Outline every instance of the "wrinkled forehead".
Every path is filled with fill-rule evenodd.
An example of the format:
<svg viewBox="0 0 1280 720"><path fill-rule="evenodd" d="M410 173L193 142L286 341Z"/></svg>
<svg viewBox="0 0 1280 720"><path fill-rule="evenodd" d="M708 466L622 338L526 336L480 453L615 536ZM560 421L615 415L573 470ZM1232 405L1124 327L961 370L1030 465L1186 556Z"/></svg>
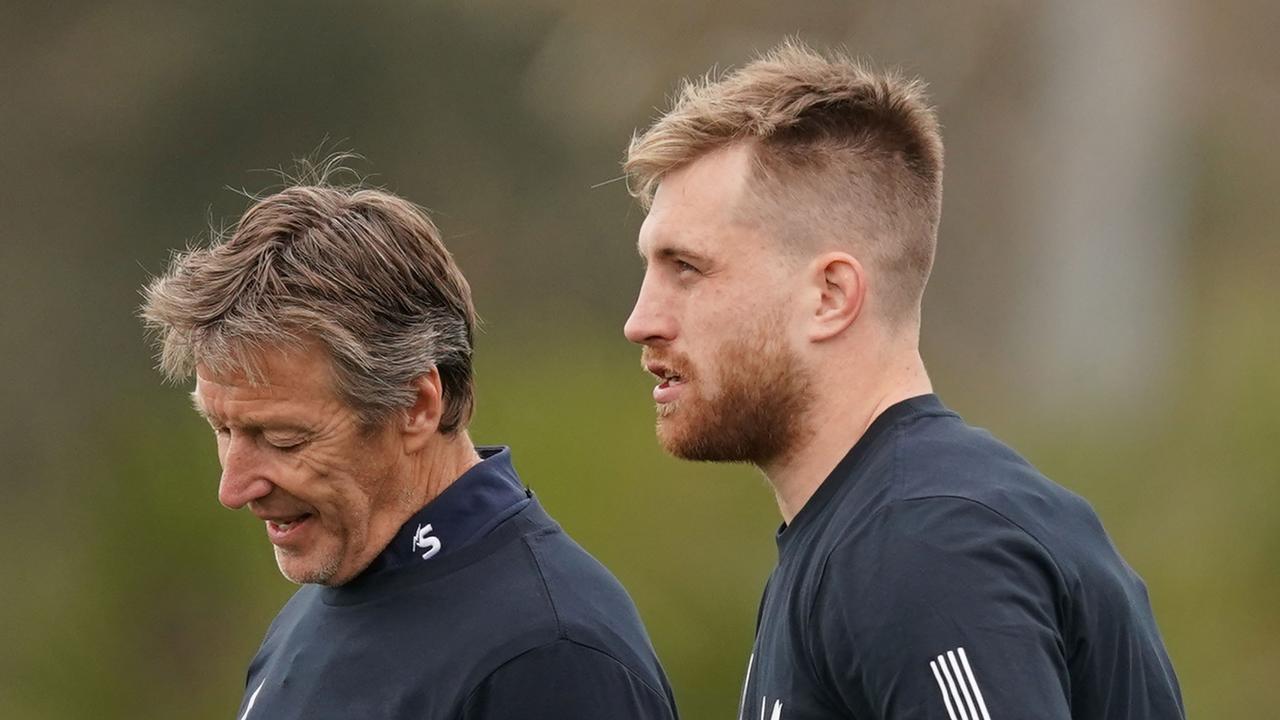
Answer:
<svg viewBox="0 0 1280 720"><path fill-rule="evenodd" d="M195 369L196 387L192 395L199 410L214 412L212 405L228 402L293 402L330 401L335 395L332 363L326 350L316 342L300 345L283 345L258 349L243 355L238 361L216 365L198 362Z"/></svg>

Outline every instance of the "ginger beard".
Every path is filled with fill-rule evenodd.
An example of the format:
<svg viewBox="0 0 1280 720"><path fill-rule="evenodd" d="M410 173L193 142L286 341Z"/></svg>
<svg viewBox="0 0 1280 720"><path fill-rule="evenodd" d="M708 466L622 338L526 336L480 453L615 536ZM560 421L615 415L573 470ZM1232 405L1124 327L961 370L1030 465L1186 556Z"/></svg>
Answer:
<svg viewBox="0 0 1280 720"><path fill-rule="evenodd" d="M658 405L657 437L666 451L681 459L720 462L748 462L762 467L788 455L803 431L803 420L812 399L812 382L798 355L784 344L781 317L764 318L755 331L731 337L717 348L708 362L696 367L688 356L682 353L665 354L648 346L644 349L643 362L658 361L678 372L687 384L684 396L672 402ZM716 388L714 396L703 395L708 382Z"/></svg>

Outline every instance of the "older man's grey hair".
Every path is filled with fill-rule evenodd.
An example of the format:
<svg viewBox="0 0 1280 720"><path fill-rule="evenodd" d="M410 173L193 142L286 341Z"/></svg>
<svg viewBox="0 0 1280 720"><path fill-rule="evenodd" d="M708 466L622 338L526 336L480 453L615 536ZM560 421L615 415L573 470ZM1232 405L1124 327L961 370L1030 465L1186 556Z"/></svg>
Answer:
<svg viewBox="0 0 1280 720"><path fill-rule="evenodd" d="M470 289L432 221L421 208L387 191L356 186L334 186L320 182L292 186L255 202L228 233L214 233L208 244L176 255L166 273L145 287L141 316L157 338L160 370L171 380L187 379L198 364L217 372L241 372L255 378L263 351L320 343L330 354L337 393L370 426L375 426L416 400L414 380L438 368L445 405L439 430L448 434L466 426L474 409L472 354L476 319Z"/></svg>

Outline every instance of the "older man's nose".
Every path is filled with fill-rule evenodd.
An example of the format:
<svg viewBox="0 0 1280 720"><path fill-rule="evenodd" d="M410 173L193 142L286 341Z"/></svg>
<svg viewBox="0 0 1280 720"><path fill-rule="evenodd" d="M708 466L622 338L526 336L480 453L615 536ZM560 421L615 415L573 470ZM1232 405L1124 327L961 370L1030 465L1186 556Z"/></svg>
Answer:
<svg viewBox="0 0 1280 720"><path fill-rule="evenodd" d="M219 503L230 509L240 509L250 502L263 497L271 492L273 485L262 472L262 464L251 439L242 435L234 434L226 441L227 445L221 458L222 468L218 492Z"/></svg>

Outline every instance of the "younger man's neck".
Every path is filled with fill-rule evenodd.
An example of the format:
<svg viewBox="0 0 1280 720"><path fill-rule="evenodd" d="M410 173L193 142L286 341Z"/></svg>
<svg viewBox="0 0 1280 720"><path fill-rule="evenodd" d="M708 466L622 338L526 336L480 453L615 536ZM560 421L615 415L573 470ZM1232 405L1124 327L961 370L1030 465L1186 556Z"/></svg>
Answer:
<svg viewBox="0 0 1280 720"><path fill-rule="evenodd" d="M824 481L879 416L890 407L909 398L931 393L932 386L918 352L914 350L872 376L880 375L878 383L858 382L861 373L853 372L829 386L840 389L816 398L806 419L807 431L802 442L783 457L761 468L774 489L779 508L785 523L790 524Z"/></svg>

